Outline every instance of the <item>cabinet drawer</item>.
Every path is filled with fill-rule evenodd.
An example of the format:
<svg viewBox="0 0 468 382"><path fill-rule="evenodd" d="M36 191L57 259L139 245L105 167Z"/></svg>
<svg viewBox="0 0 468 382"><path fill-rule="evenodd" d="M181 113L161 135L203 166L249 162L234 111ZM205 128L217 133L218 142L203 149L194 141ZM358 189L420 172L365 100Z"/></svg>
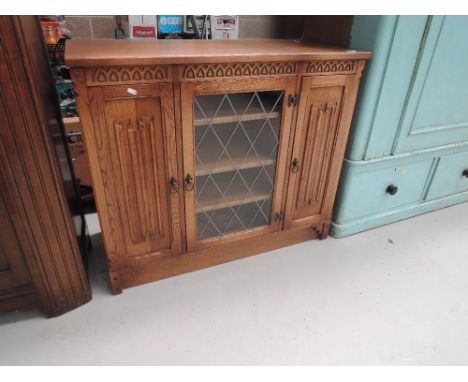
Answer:
<svg viewBox="0 0 468 382"><path fill-rule="evenodd" d="M429 190L427 197L428 200L435 199L454 194L468 191L468 152L463 152L461 153L452 154L441 158Z"/></svg>
<svg viewBox="0 0 468 382"><path fill-rule="evenodd" d="M399 207L417 202L421 199L432 164L433 158L425 160L406 164L383 167L381 165L377 168L371 169L367 166L351 166L347 169L344 182L348 182L347 191L342 197L341 206L336 217L336 222L339 223L377 213L382 213Z"/></svg>

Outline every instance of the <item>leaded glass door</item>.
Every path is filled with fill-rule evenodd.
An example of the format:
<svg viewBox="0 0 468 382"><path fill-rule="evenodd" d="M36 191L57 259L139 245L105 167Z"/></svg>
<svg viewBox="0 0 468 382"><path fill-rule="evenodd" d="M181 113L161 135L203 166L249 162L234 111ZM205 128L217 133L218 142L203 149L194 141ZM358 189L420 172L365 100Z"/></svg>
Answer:
<svg viewBox="0 0 468 382"><path fill-rule="evenodd" d="M253 85L243 81L236 82L236 92L229 88L221 90L213 83L213 89L207 84L183 84L182 89L184 164L184 188L185 194L188 250L195 250L231 241L264 234L280 229L282 221L282 203L286 156L292 113L287 101L288 96L294 89L294 79L268 79L261 82L263 86Z"/></svg>

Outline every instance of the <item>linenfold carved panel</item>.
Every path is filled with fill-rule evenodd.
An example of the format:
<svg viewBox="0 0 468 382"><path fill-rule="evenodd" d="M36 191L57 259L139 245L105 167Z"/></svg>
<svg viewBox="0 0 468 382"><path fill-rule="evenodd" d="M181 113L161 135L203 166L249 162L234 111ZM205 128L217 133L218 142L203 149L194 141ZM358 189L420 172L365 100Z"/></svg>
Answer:
<svg viewBox="0 0 468 382"><path fill-rule="evenodd" d="M291 185L294 187L292 196L287 202L285 224L290 227L306 225L310 223L316 224L317 219L322 218L328 219L326 208L331 208L330 201L326 199L330 184L331 166L338 137L340 122L343 117L342 103L344 98L345 87L339 82L345 82L345 78L323 79L314 80L310 77L303 79L303 89L298 114L298 124L295 132L293 152L293 157L297 162L295 166L299 168L292 177ZM317 86L319 82L324 85Z"/></svg>
<svg viewBox="0 0 468 382"><path fill-rule="evenodd" d="M121 201L121 207L125 217L128 222L127 226L129 233L127 246L129 250L142 246L151 251L159 250L158 245L165 236L166 222L160 207L163 202L161 195L161 181L165 176L155 177L162 171L158 171L154 153L155 129L155 117L140 117L135 120L131 119L117 119L112 121L117 151L116 160L116 175L123 183L122 191L124 196ZM151 197L147 196L143 190L150 192Z"/></svg>
<svg viewBox="0 0 468 382"><path fill-rule="evenodd" d="M239 63L217 64L197 64L185 66L183 73L183 79L189 79L221 78L230 77L257 76L266 76L291 75L296 73L296 64L292 62L273 62L269 63Z"/></svg>
<svg viewBox="0 0 468 382"><path fill-rule="evenodd" d="M86 75L87 84L91 86L96 85L118 84L137 83L160 82L170 79L167 66L133 66L131 67L101 67L89 69L87 70Z"/></svg>
<svg viewBox="0 0 468 382"><path fill-rule="evenodd" d="M325 186L326 176L326 167L328 163L327 157L331 154L327 151L330 147L330 139L332 138L334 131L333 125L335 121L335 115L337 107L337 102L331 101L325 104L321 103L312 103L307 129L306 140L303 162L311 169L316 169L313 171L304 171L302 182L303 186L299 188L296 208L301 209L313 207L317 213L319 213Z"/></svg>
<svg viewBox="0 0 468 382"><path fill-rule="evenodd" d="M356 60L327 60L325 61L313 61L308 64L306 71L306 73L317 73L321 74L330 73L341 74L356 73Z"/></svg>

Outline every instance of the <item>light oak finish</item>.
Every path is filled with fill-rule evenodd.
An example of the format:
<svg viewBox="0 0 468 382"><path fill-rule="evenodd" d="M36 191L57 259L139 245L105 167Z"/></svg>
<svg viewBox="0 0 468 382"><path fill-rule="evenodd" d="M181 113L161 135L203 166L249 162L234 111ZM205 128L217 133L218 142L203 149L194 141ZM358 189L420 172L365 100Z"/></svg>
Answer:
<svg viewBox="0 0 468 382"><path fill-rule="evenodd" d="M241 241L236 241L223 245L222 250L218 247L213 247L180 255L175 257L167 257L155 263L142 267L124 269L121 276L122 288L126 288L148 282L157 280L200 269L268 251L312 239L317 238L317 233L313 228L284 230L262 236L261 239L255 237Z"/></svg>
<svg viewBox="0 0 468 382"><path fill-rule="evenodd" d="M73 40L67 43L66 57L78 95L77 100L87 148L113 291L117 294L123 288L189 271L316 237L326 237L360 76L369 53L286 41L112 41L106 42ZM216 128L268 119L279 125L275 158L248 154L243 158L241 145L233 149L235 159L215 158L197 166L195 128ZM226 234L197 238L197 214L232 208L263 200L272 201L267 223L242 230L225 228ZM241 190L221 199L207 195L197 202L197 178L259 169L267 165L274 175L272 191L254 191L247 197ZM282 93L281 112L253 108L241 113L232 113L210 104L205 115L196 114L195 96L255 94L268 91ZM198 155L211 150L208 144ZM298 160L297 166L291 166L294 158Z"/></svg>
<svg viewBox="0 0 468 382"><path fill-rule="evenodd" d="M236 169L247 169L256 167L273 165L275 162L275 160L266 158L258 158L252 155L248 155L242 162L234 162L228 158L226 159L221 158L215 162L205 162L206 168L197 168L195 172L197 176L207 175L209 173L213 174L226 172L233 171Z"/></svg>
<svg viewBox="0 0 468 382"><path fill-rule="evenodd" d="M290 40L231 40L227 43L223 40L171 40L149 41L121 40L87 40L73 39L67 41L65 59L68 65L76 67L122 66L123 62L127 66L133 66L167 64L190 64L223 63L233 64L249 62L280 62L287 61L293 63L300 61L347 59L370 59L370 52L352 50L330 46L302 43Z"/></svg>
<svg viewBox="0 0 468 382"><path fill-rule="evenodd" d="M324 208L325 194L327 190L327 184L330 180L330 171L331 160L338 136L338 128L342 114L342 104L347 101L349 88L353 77L337 76L324 76L320 77L303 77L302 82L294 142L291 163L291 172L288 193L291 197L286 200L285 228L300 225L310 225L310 220L317 221L317 216L327 219L321 212ZM347 127L341 124L343 130Z"/></svg>
<svg viewBox="0 0 468 382"><path fill-rule="evenodd" d="M294 93L295 81L291 76L282 78L268 78L250 81L243 79L234 80L230 79L189 82L182 83L182 118L183 140L183 157L185 174L195 174L195 142L193 125L197 123L193 116L193 100L195 96L206 94L217 94L225 92L283 90L285 95ZM185 192L186 230L188 251L194 251L209 247L273 232L279 230L281 222L272 218L271 224L260 229L256 228L238 233L227 235L222 238L198 241L196 237L196 213L207 209L196 209L195 192ZM292 108L287 107L287 97L283 97L283 110L277 161L278 165L276 169L274 190L281 190L284 182L286 157L287 148L292 116ZM272 198L272 213L281 211L281 192L274 191ZM255 195L251 198L244 201L245 203L267 199L265 195ZM232 201L216 207L218 208L232 206L238 204L238 201Z"/></svg>

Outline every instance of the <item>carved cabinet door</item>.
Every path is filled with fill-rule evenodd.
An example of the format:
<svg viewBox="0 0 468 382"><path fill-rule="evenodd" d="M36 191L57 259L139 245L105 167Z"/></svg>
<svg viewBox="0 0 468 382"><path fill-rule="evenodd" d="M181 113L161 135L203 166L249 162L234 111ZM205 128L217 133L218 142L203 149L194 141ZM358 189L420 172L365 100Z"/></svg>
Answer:
<svg viewBox="0 0 468 382"><path fill-rule="evenodd" d="M138 84L107 86L92 86L87 89L89 104L89 109L80 110L80 117L87 118L86 111L90 111L91 124L84 123L86 144L89 152L94 186L101 189L96 190L97 205L102 225L104 241L109 258L111 275L114 269L126 269L146 264L159 257L179 254L181 250L178 185L177 180L177 162L174 120L173 93L171 84L162 83L158 84Z"/></svg>
<svg viewBox="0 0 468 382"><path fill-rule="evenodd" d="M353 76L335 76L318 76L304 77L302 80L292 154L289 166L290 173L285 213L285 228L304 226L322 222L330 218L333 198L335 194L346 141L339 136L345 136L348 128L354 103L353 84ZM351 100L351 110L349 106L344 109L347 100Z"/></svg>

